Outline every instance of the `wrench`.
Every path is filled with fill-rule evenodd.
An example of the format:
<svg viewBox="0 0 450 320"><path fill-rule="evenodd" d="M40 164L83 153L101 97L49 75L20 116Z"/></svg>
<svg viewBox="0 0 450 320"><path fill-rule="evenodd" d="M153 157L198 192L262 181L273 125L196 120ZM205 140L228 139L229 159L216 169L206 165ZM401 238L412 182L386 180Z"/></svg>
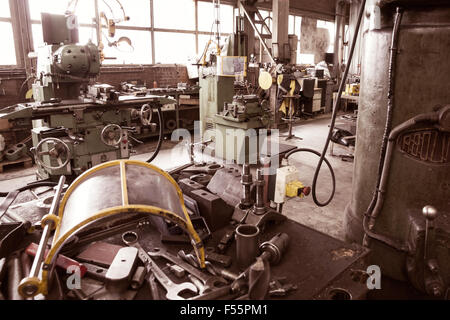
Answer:
<svg viewBox="0 0 450 320"><path fill-rule="evenodd" d="M161 248L154 248L154 250L147 253L151 256L162 257L179 266L203 282L204 288L205 291L214 290L220 288L219 284L223 284L225 285L229 283L223 278L218 276L215 276L206 274L192 266L176 256L173 255Z"/></svg>
<svg viewBox="0 0 450 320"><path fill-rule="evenodd" d="M186 282L179 284L174 283L160 268L152 259L141 246L138 241L138 236L136 232L127 231L122 236L122 240L126 245L134 247L138 249L138 255L141 260L145 265L148 272L151 271L167 292L165 297L169 300L186 300L178 294L184 291L190 291L197 294L197 288L194 284L190 282Z"/></svg>

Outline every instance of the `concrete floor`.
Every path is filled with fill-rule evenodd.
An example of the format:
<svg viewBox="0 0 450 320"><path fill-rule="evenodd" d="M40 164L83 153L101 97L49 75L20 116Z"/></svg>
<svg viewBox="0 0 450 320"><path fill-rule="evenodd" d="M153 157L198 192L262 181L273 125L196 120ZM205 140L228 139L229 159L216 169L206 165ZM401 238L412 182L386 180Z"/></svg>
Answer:
<svg viewBox="0 0 450 320"><path fill-rule="evenodd" d="M336 178L336 193L332 202L327 207L319 207L315 205L311 196L302 199L298 198L292 199L286 202L283 211L288 217L298 222L339 239L344 239L343 223L344 219L344 209L351 197L353 163L343 161L339 158L327 156L334 169ZM280 138L280 142L304 148L311 148L321 152L328 132L329 116L322 116L315 119L304 121L294 127L293 133L297 136L304 140L295 139L284 142L284 138ZM160 153L152 164L167 170L186 163L190 160L185 146L166 140ZM35 181L34 168L24 169L19 167L14 169L7 169L6 172L0 174L0 192L12 190L29 182ZM301 174L302 182L306 185L311 186L315 168L319 159L315 154L297 153L290 158L290 164L296 165ZM327 167L324 162L322 171L319 177L317 194L320 201L325 201L331 193L331 177ZM154 141L137 147L137 154L132 159L147 161L155 145ZM348 154L346 149L336 146L333 153L340 154Z"/></svg>

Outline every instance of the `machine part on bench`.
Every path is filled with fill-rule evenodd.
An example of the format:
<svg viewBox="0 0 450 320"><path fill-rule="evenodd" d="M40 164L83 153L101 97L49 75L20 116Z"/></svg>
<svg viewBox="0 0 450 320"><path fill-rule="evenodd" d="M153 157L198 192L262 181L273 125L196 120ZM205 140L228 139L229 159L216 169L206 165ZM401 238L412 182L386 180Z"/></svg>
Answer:
<svg viewBox="0 0 450 320"><path fill-rule="evenodd" d="M182 179L178 181L178 183L180 187L184 194L190 197L192 197L192 193L193 191L203 189L204 187L203 185L190 179L186 178L187 179Z"/></svg>
<svg viewBox="0 0 450 320"><path fill-rule="evenodd" d="M138 249L134 247L122 247L117 253L105 276L105 286L108 291L115 292L122 292L126 290L130 284L131 279L133 276L136 267L138 254Z"/></svg>
<svg viewBox="0 0 450 320"><path fill-rule="evenodd" d="M191 196L197 203L200 210L201 216L205 219L209 229L213 232L224 227L224 226L228 225L231 218L233 212L233 208L226 204L219 196L215 195L210 192L206 190L196 190L191 192Z"/></svg>
<svg viewBox="0 0 450 320"><path fill-rule="evenodd" d="M161 248L154 248L153 251L148 252L149 256L162 257L179 266L186 270L190 274L194 275L194 276L202 281L205 287L213 289L218 288L221 283L223 285L228 283L224 278L217 276L209 275L197 269L176 256L173 255Z"/></svg>
<svg viewBox="0 0 450 320"><path fill-rule="evenodd" d="M184 277L186 273L184 269L175 264L173 265L169 263L166 264L166 265L173 274L178 278L182 278Z"/></svg>
<svg viewBox="0 0 450 320"><path fill-rule="evenodd" d="M254 211L256 215L260 215L264 214L267 210L267 209L264 202L264 189L265 181L263 175L263 170L261 169L257 169L256 174L256 178L255 182L256 188L256 200L254 208Z"/></svg>
<svg viewBox="0 0 450 320"><path fill-rule="evenodd" d="M155 274L153 273L152 272L148 278L148 281L149 287L151 294L153 300L160 300L160 296L158 286L156 280Z"/></svg>
<svg viewBox="0 0 450 320"><path fill-rule="evenodd" d="M116 160L99 165L84 173L70 186L61 202L59 209L59 219L52 246L44 262L45 267L42 273L43 282L39 281L39 288L46 294L48 277L53 270L56 257L64 245L79 234L91 228L105 225L115 219L126 218L130 219L138 215L147 217L152 216L156 218L169 220L180 227L189 234L199 263L204 267L204 248L200 238L194 229L186 208L184 204L181 190L173 179L167 173L152 165L144 162L132 160ZM83 216L79 214L80 210L84 212Z"/></svg>
<svg viewBox="0 0 450 320"><path fill-rule="evenodd" d="M213 247L207 247L205 256L207 260L214 262L218 264L222 267L228 268L227 267L231 266L232 262L232 258L229 256L221 254L215 252Z"/></svg>
<svg viewBox="0 0 450 320"><path fill-rule="evenodd" d="M201 281L197 278L191 274L188 274L188 277L191 282L198 288L198 291L199 295L203 295L205 293L210 292L213 290L210 288L205 287L202 281Z"/></svg>
<svg viewBox="0 0 450 320"><path fill-rule="evenodd" d="M189 177L189 179L198 183L204 186L205 187L208 185L212 178L212 175L201 173L200 174L196 174Z"/></svg>
<svg viewBox="0 0 450 320"><path fill-rule="evenodd" d="M297 290L297 286L290 283L286 284L285 282L287 278L281 277L278 278L275 278L270 281L269 286L269 296L272 297L283 297L287 295L291 292Z"/></svg>
<svg viewBox="0 0 450 320"><path fill-rule="evenodd" d="M260 245L260 251L262 252L259 257L262 261L266 261L270 264L276 265L281 259L283 255L286 251L289 243L289 236L285 233L279 233L267 241ZM239 276L232 284L232 288L234 292L242 290L242 288L248 285L250 271L250 267L243 271Z"/></svg>
<svg viewBox="0 0 450 320"><path fill-rule="evenodd" d="M183 251L185 250L180 250L177 255L183 260L188 263L192 266L196 268L199 268L198 262L196 260L194 255L189 253L190 254L187 254ZM217 276L217 272L216 272L214 267L209 261L205 261L205 268L207 272L214 276Z"/></svg>
<svg viewBox="0 0 450 320"><path fill-rule="evenodd" d="M86 268L87 269L86 274L87 275L92 278L96 280L103 281L104 283L106 275L108 269L89 263L84 262L83 264Z"/></svg>
<svg viewBox="0 0 450 320"><path fill-rule="evenodd" d="M11 256L8 260L7 264L8 276L8 300L22 300L24 299L21 294L19 294L18 288L20 283L22 279L22 269L20 263L20 256L16 253Z"/></svg>
<svg viewBox="0 0 450 320"><path fill-rule="evenodd" d="M145 280L147 273L146 268L141 266L138 266L131 280L131 284L130 285L132 289L137 290L142 287L143 284Z"/></svg>
<svg viewBox="0 0 450 320"><path fill-rule="evenodd" d="M237 205L233 213L232 220L237 221L242 221L242 223L253 225L258 227L263 228L266 222L272 221L278 223L286 220L286 217L275 210L271 208L266 208L265 212L261 214L256 214L254 207L246 210L243 210Z"/></svg>
<svg viewBox="0 0 450 320"><path fill-rule="evenodd" d="M249 267L255 260L258 254L259 250L259 235L260 231L258 227L252 225L240 224L236 229L235 235L236 241L236 261L240 269L243 270Z"/></svg>
<svg viewBox="0 0 450 320"><path fill-rule="evenodd" d="M108 269L118 252L122 247L122 246L100 241L91 244L77 255L75 258L83 262L92 263L92 264L101 266Z"/></svg>
<svg viewBox="0 0 450 320"><path fill-rule="evenodd" d="M280 233L275 235L271 240L264 242L260 245L260 251L263 252L261 256L263 259L267 259L273 266L279 263L283 255L287 249L289 242L289 236L285 233Z"/></svg>
<svg viewBox="0 0 450 320"><path fill-rule="evenodd" d="M242 194L241 174L239 166L229 166L219 170L215 173L207 187L208 190L222 198L227 204L233 207L239 204L241 200Z"/></svg>
<svg viewBox="0 0 450 320"><path fill-rule="evenodd" d="M169 300L183 300L185 299L179 294L186 291L190 291L197 294L197 287L190 282L186 282L178 284L174 283L161 269L153 260L147 252L141 246L138 241L139 240L138 235L134 232L126 232L122 235L122 239L125 244L137 248L139 257L146 266L147 272L152 272L155 276L159 283L165 288L166 292L166 298Z"/></svg>
<svg viewBox="0 0 450 320"><path fill-rule="evenodd" d="M253 183L252 176L250 172L250 166L248 163L244 163L242 167L242 174L241 179L242 189L243 191L241 200L239 206L242 209L246 209L250 208L253 204L253 200L251 198L251 187Z"/></svg>

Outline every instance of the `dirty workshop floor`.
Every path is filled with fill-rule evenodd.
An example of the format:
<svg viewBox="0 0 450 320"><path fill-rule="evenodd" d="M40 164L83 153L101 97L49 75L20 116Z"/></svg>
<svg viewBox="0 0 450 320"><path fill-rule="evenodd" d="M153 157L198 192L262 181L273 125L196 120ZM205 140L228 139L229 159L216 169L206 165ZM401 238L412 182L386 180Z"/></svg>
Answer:
<svg viewBox="0 0 450 320"><path fill-rule="evenodd" d="M293 220L336 238L343 240L344 236L343 224L344 218L344 209L351 197L353 163L343 161L337 157L327 156L334 169L336 180L336 193L332 202L327 207L319 207L315 205L311 196L302 199L298 198L289 200L284 206L283 213ZM298 147L315 149L321 153L328 131L329 115L323 116L304 121L294 127L293 133L304 140L295 139L286 141L281 137L279 142L294 145ZM173 142L165 140L160 155L151 163L167 170L186 163L189 161L188 153L184 147ZM26 169L18 167L0 174L0 192L9 191L35 180L34 167ZM305 153L298 153L291 156L290 163L296 166L300 172L304 184L310 187L319 157L313 154ZM332 188L331 181L331 176L325 163L319 176L317 195L320 201L325 201L329 197ZM137 147L137 154L132 159L146 161L157 142L153 141ZM347 150L335 145L334 154L348 154Z"/></svg>

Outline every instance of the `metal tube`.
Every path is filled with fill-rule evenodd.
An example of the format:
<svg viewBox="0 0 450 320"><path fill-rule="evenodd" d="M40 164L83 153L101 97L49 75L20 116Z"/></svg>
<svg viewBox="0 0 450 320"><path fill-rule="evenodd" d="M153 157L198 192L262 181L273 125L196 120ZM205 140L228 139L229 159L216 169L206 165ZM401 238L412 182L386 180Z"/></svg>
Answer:
<svg viewBox="0 0 450 320"><path fill-rule="evenodd" d="M52 230L52 226L48 222L44 228L42 233L42 237L38 248L36 253L36 257L33 262L30 273L30 277L37 277L39 273L40 269L44 256L47 243L50 236L50 231ZM56 215L56 212L59 205L60 198L63 188L65 181L65 176L61 176L49 212L50 215Z"/></svg>
<svg viewBox="0 0 450 320"><path fill-rule="evenodd" d="M8 268L8 299L11 300L23 300L23 297L19 294L18 289L20 281L22 277L22 272L20 263L20 259L18 254L14 254L10 259L7 266Z"/></svg>
<svg viewBox="0 0 450 320"><path fill-rule="evenodd" d="M28 277L22 280L20 285L21 289L21 294L26 297L30 297L35 295L38 290L35 280L40 278L39 277L46 249L50 234L53 229L53 223L54 223L51 219L47 219L44 227L42 233L41 239ZM49 210L49 216L56 215L59 205L60 199L66 179L64 175L60 177L51 206Z"/></svg>
<svg viewBox="0 0 450 320"><path fill-rule="evenodd" d="M259 239L258 241L259 233L259 228L253 225L241 225L236 228L236 257L237 263L240 269L243 270L245 269L253 263L257 256L259 251Z"/></svg>

